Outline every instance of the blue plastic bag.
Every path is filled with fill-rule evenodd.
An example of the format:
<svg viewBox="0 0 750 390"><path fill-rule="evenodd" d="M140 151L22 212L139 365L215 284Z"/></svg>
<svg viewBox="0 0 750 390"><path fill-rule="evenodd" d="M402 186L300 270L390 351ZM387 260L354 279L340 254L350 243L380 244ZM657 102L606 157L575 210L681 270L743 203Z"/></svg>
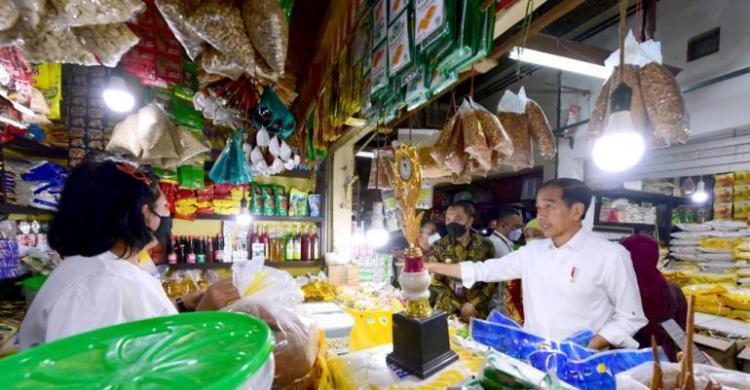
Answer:
<svg viewBox="0 0 750 390"><path fill-rule="evenodd" d="M227 184L237 185L249 183L252 179L248 162L242 147L242 131L237 129L228 140L226 145L214 164L209 173L209 178L214 182L220 184Z"/></svg>
<svg viewBox="0 0 750 390"><path fill-rule="evenodd" d="M294 131L296 124L294 116L278 97L272 87L266 87L260 102L255 109L253 113L253 122L259 128L263 127L270 133L277 136L282 139L287 139Z"/></svg>

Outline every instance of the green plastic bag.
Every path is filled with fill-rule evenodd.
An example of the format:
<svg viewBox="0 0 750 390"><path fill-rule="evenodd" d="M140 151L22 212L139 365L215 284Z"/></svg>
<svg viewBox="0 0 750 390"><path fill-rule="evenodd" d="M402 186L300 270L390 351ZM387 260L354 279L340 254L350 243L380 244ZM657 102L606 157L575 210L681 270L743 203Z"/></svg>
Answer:
<svg viewBox="0 0 750 390"><path fill-rule="evenodd" d="M242 130L236 130L228 140L223 150L209 173L209 177L214 183L238 185L248 183L252 180L249 164L242 148Z"/></svg>
<svg viewBox="0 0 750 390"><path fill-rule="evenodd" d="M226 312L195 312L155 318L107 327L44 344L0 360L0 382L8 389L175 389L236 389L240 388L269 389L274 376L271 355L273 348L273 336L267 324L252 316Z"/></svg>
<svg viewBox="0 0 750 390"><path fill-rule="evenodd" d="M177 168L177 179L179 187L183 189L201 189L205 188L205 170L202 166L190 165L183 165Z"/></svg>
<svg viewBox="0 0 750 390"><path fill-rule="evenodd" d="M253 122L258 128L263 127L270 133L277 136L282 139L287 139L294 131L296 124L294 116L278 97L272 87L266 87L260 102L255 109L253 113Z"/></svg>

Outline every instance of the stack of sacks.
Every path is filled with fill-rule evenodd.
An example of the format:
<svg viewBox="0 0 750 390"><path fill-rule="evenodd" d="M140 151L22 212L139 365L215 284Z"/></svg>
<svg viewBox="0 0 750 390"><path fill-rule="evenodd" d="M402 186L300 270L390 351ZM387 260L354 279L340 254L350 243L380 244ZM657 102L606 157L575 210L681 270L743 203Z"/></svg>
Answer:
<svg viewBox="0 0 750 390"><path fill-rule="evenodd" d="M682 231L673 233L670 245L670 255L681 262L689 262L699 266L700 272L691 275L690 284L709 283L736 282L738 272L744 275L750 273L750 254L738 257L735 248L742 243L744 238L750 238L750 233L745 222L716 220L701 224L677 224Z"/></svg>
<svg viewBox="0 0 750 390"><path fill-rule="evenodd" d="M682 290L686 297L695 296L695 309L697 312L730 317L732 312L731 308L727 307L722 299L722 295L736 288L732 283L704 283L702 284L694 284L683 287Z"/></svg>

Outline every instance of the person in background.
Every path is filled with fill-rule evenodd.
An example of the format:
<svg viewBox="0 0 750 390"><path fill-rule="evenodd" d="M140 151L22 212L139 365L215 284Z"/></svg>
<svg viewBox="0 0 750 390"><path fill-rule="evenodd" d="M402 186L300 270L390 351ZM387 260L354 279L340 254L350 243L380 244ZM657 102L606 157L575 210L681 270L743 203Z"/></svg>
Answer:
<svg viewBox="0 0 750 390"><path fill-rule="evenodd" d="M157 279L138 266L139 252L166 241L169 234L170 218L166 198L159 188L157 178L137 164L112 157L90 156L71 171L61 196L60 207L51 224L48 236L49 244L64 258L53 271L33 301L21 325L19 336L22 349L90 330L122 323L166 315L176 314L179 310L215 310L240 297L230 278L215 283L206 290L188 295L176 303L170 300Z"/></svg>
<svg viewBox="0 0 750 390"><path fill-rule="evenodd" d="M437 231L437 227L434 222L430 221L424 221L420 229L420 234L418 246L419 246L423 253L423 256L428 257L432 255L432 245L441 238Z"/></svg>
<svg viewBox="0 0 750 390"><path fill-rule="evenodd" d="M544 233L541 228L539 220L535 218L530 221L525 225L524 230L524 238L527 245L532 241L540 239L544 239Z"/></svg>
<svg viewBox="0 0 750 390"><path fill-rule="evenodd" d="M460 201L450 206L446 213L446 227L449 234L433 244L434 256L428 260L448 264L487 259L495 256L494 248L489 240L471 231L471 227L476 217L476 210L470 202ZM442 310L450 315L455 314L460 316L462 320L467 321L472 317L485 318L489 311L491 299L497 287L496 283L478 283L469 289L462 288L459 280L436 275L431 286L431 300L436 308Z"/></svg>
<svg viewBox="0 0 750 390"><path fill-rule="evenodd" d="M659 248L657 242L649 236L641 235L633 235L622 241L622 245L629 251L639 288L641 301L648 324L633 336L641 348L651 347L651 336L655 337L656 341L663 349L670 361L676 361L676 351L668 336L659 324L673 318L683 330L686 326L687 306L686 298L679 287L667 281L657 267L659 255Z"/></svg>
<svg viewBox="0 0 750 390"><path fill-rule="evenodd" d="M436 226L438 234L442 237L444 237L448 234L446 226L445 215L442 211L434 211L432 214L432 221Z"/></svg>
<svg viewBox="0 0 750 390"><path fill-rule="evenodd" d="M496 256L501 257L506 255L513 251L514 247L514 243L520 239L523 233L523 219L520 210L514 207L506 206L498 212L496 221L497 221L489 238L495 249Z"/></svg>
<svg viewBox="0 0 750 390"><path fill-rule="evenodd" d="M589 342L589 348L599 350L612 346L616 347L637 348L639 344L632 337L648 322L643 312L636 277L629 254L622 246L608 242L583 227L583 220L590 205L593 194L589 187L578 179L562 178L544 182L537 195L537 212L541 227L547 239L537 240L502 258L479 262L466 261L459 264L444 264L428 263L427 267L436 274L462 279L465 287L470 288L477 282L494 282L521 279L523 289L524 329L539 336L554 340L562 340L583 329L590 329L596 334Z"/></svg>

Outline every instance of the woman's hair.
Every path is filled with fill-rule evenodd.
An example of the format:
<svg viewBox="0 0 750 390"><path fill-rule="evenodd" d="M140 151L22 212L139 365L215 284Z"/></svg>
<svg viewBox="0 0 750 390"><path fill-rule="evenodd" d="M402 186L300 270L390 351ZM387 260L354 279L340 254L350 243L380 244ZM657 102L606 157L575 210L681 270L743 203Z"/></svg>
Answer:
<svg viewBox="0 0 750 390"><path fill-rule="evenodd" d="M127 258L138 252L154 239L147 225L141 208L146 205L153 209L160 194L157 178L149 171L131 162L104 155L90 156L73 169L67 180L60 199L59 210L51 223L48 238L50 246L64 256L94 256L109 251L119 240L125 245L126 251L123 255Z"/></svg>

